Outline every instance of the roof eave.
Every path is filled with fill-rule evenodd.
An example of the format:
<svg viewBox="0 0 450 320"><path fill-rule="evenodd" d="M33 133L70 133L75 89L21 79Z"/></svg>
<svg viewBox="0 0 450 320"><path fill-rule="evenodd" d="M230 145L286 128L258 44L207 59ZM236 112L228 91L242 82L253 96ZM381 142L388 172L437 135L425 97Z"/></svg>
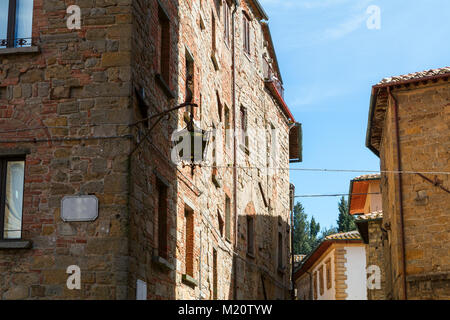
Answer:
<svg viewBox="0 0 450 320"><path fill-rule="evenodd" d="M372 120L374 115L377 97L378 90L375 85L374 87L373 85L371 95L369 111L367 128L366 137L366 147L370 150L378 157L380 157L379 150L378 150L373 146L371 142L372 128Z"/></svg>
<svg viewBox="0 0 450 320"><path fill-rule="evenodd" d="M378 94L380 89L392 87L398 87L403 85L407 85L421 82L436 81L440 79L448 79L450 76L450 72L441 74L430 76L405 80L382 83L377 84L372 87L371 99L370 104L368 124L366 135L366 147L372 151L376 156L380 157L379 150L374 146L373 146L371 141L372 135L372 130L373 124L372 122L376 107Z"/></svg>
<svg viewBox="0 0 450 320"><path fill-rule="evenodd" d="M317 258L310 262L309 261L314 255L318 250L325 246L327 247L323 249L324 253L331 245L341 243L345 244L356 243L364 243L362 238L360 239L336 239L324 240L307 256L302 260L301 264L298 269L294 272L294 277L295 281L297 279L307 272L311 266L313 266L316 261L321 257L321 255L317 257Z"/></svg>
<svg viewBox="0 0 450 320"><path fill-rule="evenodd" d="M269 20L269 18L267 14L262 6L258 0L252 0L258 11L262 18L262 20Z"/></svg>

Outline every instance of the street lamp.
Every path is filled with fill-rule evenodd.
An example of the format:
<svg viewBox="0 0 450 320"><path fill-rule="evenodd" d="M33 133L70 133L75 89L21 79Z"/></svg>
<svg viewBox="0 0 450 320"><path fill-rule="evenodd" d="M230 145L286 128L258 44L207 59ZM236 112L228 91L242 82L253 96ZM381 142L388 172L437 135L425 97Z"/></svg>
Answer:
<svg viewBox="0 0 450 320"><path fill-rule="evenodd" d="M195 124L193 110L192 108L190 114L190 119L185 128L174 132L171 139L173 143L172 156L172 161L177 164L182 163L183 167L190 166L193 171L196 166L202 167L200 166L207 161L207 155L211 132L202 129Z"/></svg>
<svg viewBox="0 0 450 320"><path fill-rule="evenodd" d="M152 131L161 120L172 112L187 107L191 107L190 119L185 128L181 130L175 131L172 135L173 148L171 154L172 161L177 164L182 162L184 168L186 165L190 166L193 171L196 166L200 166L206 161L208 148L210 137L210 132L200 129L195 123L193 109L199 105L191 102L192 98L192 95L188 95L187 101L170 109L139 121L133 124L136 125L142 122L157 119L148 130L145 136L137 145L130 154L130 156L138 149L142 142L149 138ZM146 103L140 94L136 89L136 93L138 98L138 103L142 104L147 107Z"/></svg>

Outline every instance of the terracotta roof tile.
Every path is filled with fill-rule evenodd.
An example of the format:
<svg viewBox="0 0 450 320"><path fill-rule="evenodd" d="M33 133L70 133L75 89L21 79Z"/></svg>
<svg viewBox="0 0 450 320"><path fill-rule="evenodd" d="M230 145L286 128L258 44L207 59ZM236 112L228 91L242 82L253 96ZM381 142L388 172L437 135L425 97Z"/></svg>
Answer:
<svg viewBox="0 0 450 320"><path fill-rule="evenodd" d="M367 180L376 179L380 179L381 177L382 176L378 173L376 174L368 174L359 176L353 179L353 181Z"/></svg>
<svg viewBox="0 0 450 320"><path fill-rule="evenodd" d="M380 82L376 85L391 84L395 84L395 83L404 81L413 80L441 75L444 74L449 73L449 77L450 75L450 67L445 67L443 68L433 69L420 72L412 73L404 75L396 76L385 78Z"/></svg>
<svg viewBox="0 0 450 320"><path fill-rule="evenodd" d="M360 240L362 239L358 231L352 231L350 232L338 233L330 235L326 237L325 236L325 240Z"/></svg>
<svg viewBox="0 0 450 320"><path fill-rule="evenodd" d="M356 221L367 221L381 219L383 218L383 212L381 211L377 211L365 215L361 215L356 217Z"/></svg>

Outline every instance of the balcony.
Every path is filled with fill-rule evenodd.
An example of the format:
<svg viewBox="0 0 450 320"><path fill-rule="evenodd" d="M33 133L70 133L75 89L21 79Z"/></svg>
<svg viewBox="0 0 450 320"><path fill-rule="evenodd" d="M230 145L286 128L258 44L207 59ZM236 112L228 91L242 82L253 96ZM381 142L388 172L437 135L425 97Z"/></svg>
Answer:
<svg viewBox="0 0 450 320"><path fill-rule="evenodd" d="M284 90L282 82L280 81L271 67L268 62L264 59L263 58L264 78L265 82L268 83L272 83L281 98L284 99Z"/></svg>

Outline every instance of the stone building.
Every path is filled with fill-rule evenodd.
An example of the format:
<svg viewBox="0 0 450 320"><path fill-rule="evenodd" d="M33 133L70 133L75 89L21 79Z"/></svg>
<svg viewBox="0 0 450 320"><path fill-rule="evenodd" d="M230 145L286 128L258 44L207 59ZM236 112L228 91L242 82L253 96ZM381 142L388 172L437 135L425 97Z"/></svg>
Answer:
<svg viewBox="0 0 450 320"><path fill-rule="evenodd" d="M284 102L282 80L264 11L258 1L154 0L67 1L81 7L81 29L67 29L68 16L66 0L34 0L34 5L17 16L20 21L9 18L0 51L0 166L2 182L0 221L0 298L5 299L284 299L289 297L290 272L289 161L301 161L301 130ZM192 113L196 126L214 133L208 149L208 162L194 169L172 162L172 133L185 127ZM99 216L89 221L69 221L62 218L62 199L97 198ZM77 265L81 272L81 289L69 290L67 267ZM160 113L191 99L198 107L183 108L159 118ZM13 32L16 24L29 26L20 32Z"/></svg>
<svg viewBox="0 0 450 320"><path fill-rule="evenodd" d="M383 215L382 210L382 203L380 189L380 182L381 178L380 174L374 174L360 176L352 180L350 184L349 210L351 214L355 216L355 222L362 239L366 246L366 268L368 275L367 296L368 300L385 300L385 277L384 266L382 220Z"/></svg>
<svg viewBox="0 0 450 320"><path fill-rule="evenodd" d="M385 79L373 86L367 134L367 147L380 157L382 174L381 179L382 205L383 216L382 225L384 234L383 239L386 280L386 299L450 299L450 255L449 227L450 223L450 182L449 178L450 160L450 104L450 68L442 68Z"/></svg>
<svg viewBox="0 0 450 320"><path fill-rule="evenodd" d="M353 232L339 233L327 236L318 246L315 250L302 260L301 264L295 272L294 278L297 290L297 300L367 300L366 281L366 257L365 246L358 231L351 231Z"/></svg>

